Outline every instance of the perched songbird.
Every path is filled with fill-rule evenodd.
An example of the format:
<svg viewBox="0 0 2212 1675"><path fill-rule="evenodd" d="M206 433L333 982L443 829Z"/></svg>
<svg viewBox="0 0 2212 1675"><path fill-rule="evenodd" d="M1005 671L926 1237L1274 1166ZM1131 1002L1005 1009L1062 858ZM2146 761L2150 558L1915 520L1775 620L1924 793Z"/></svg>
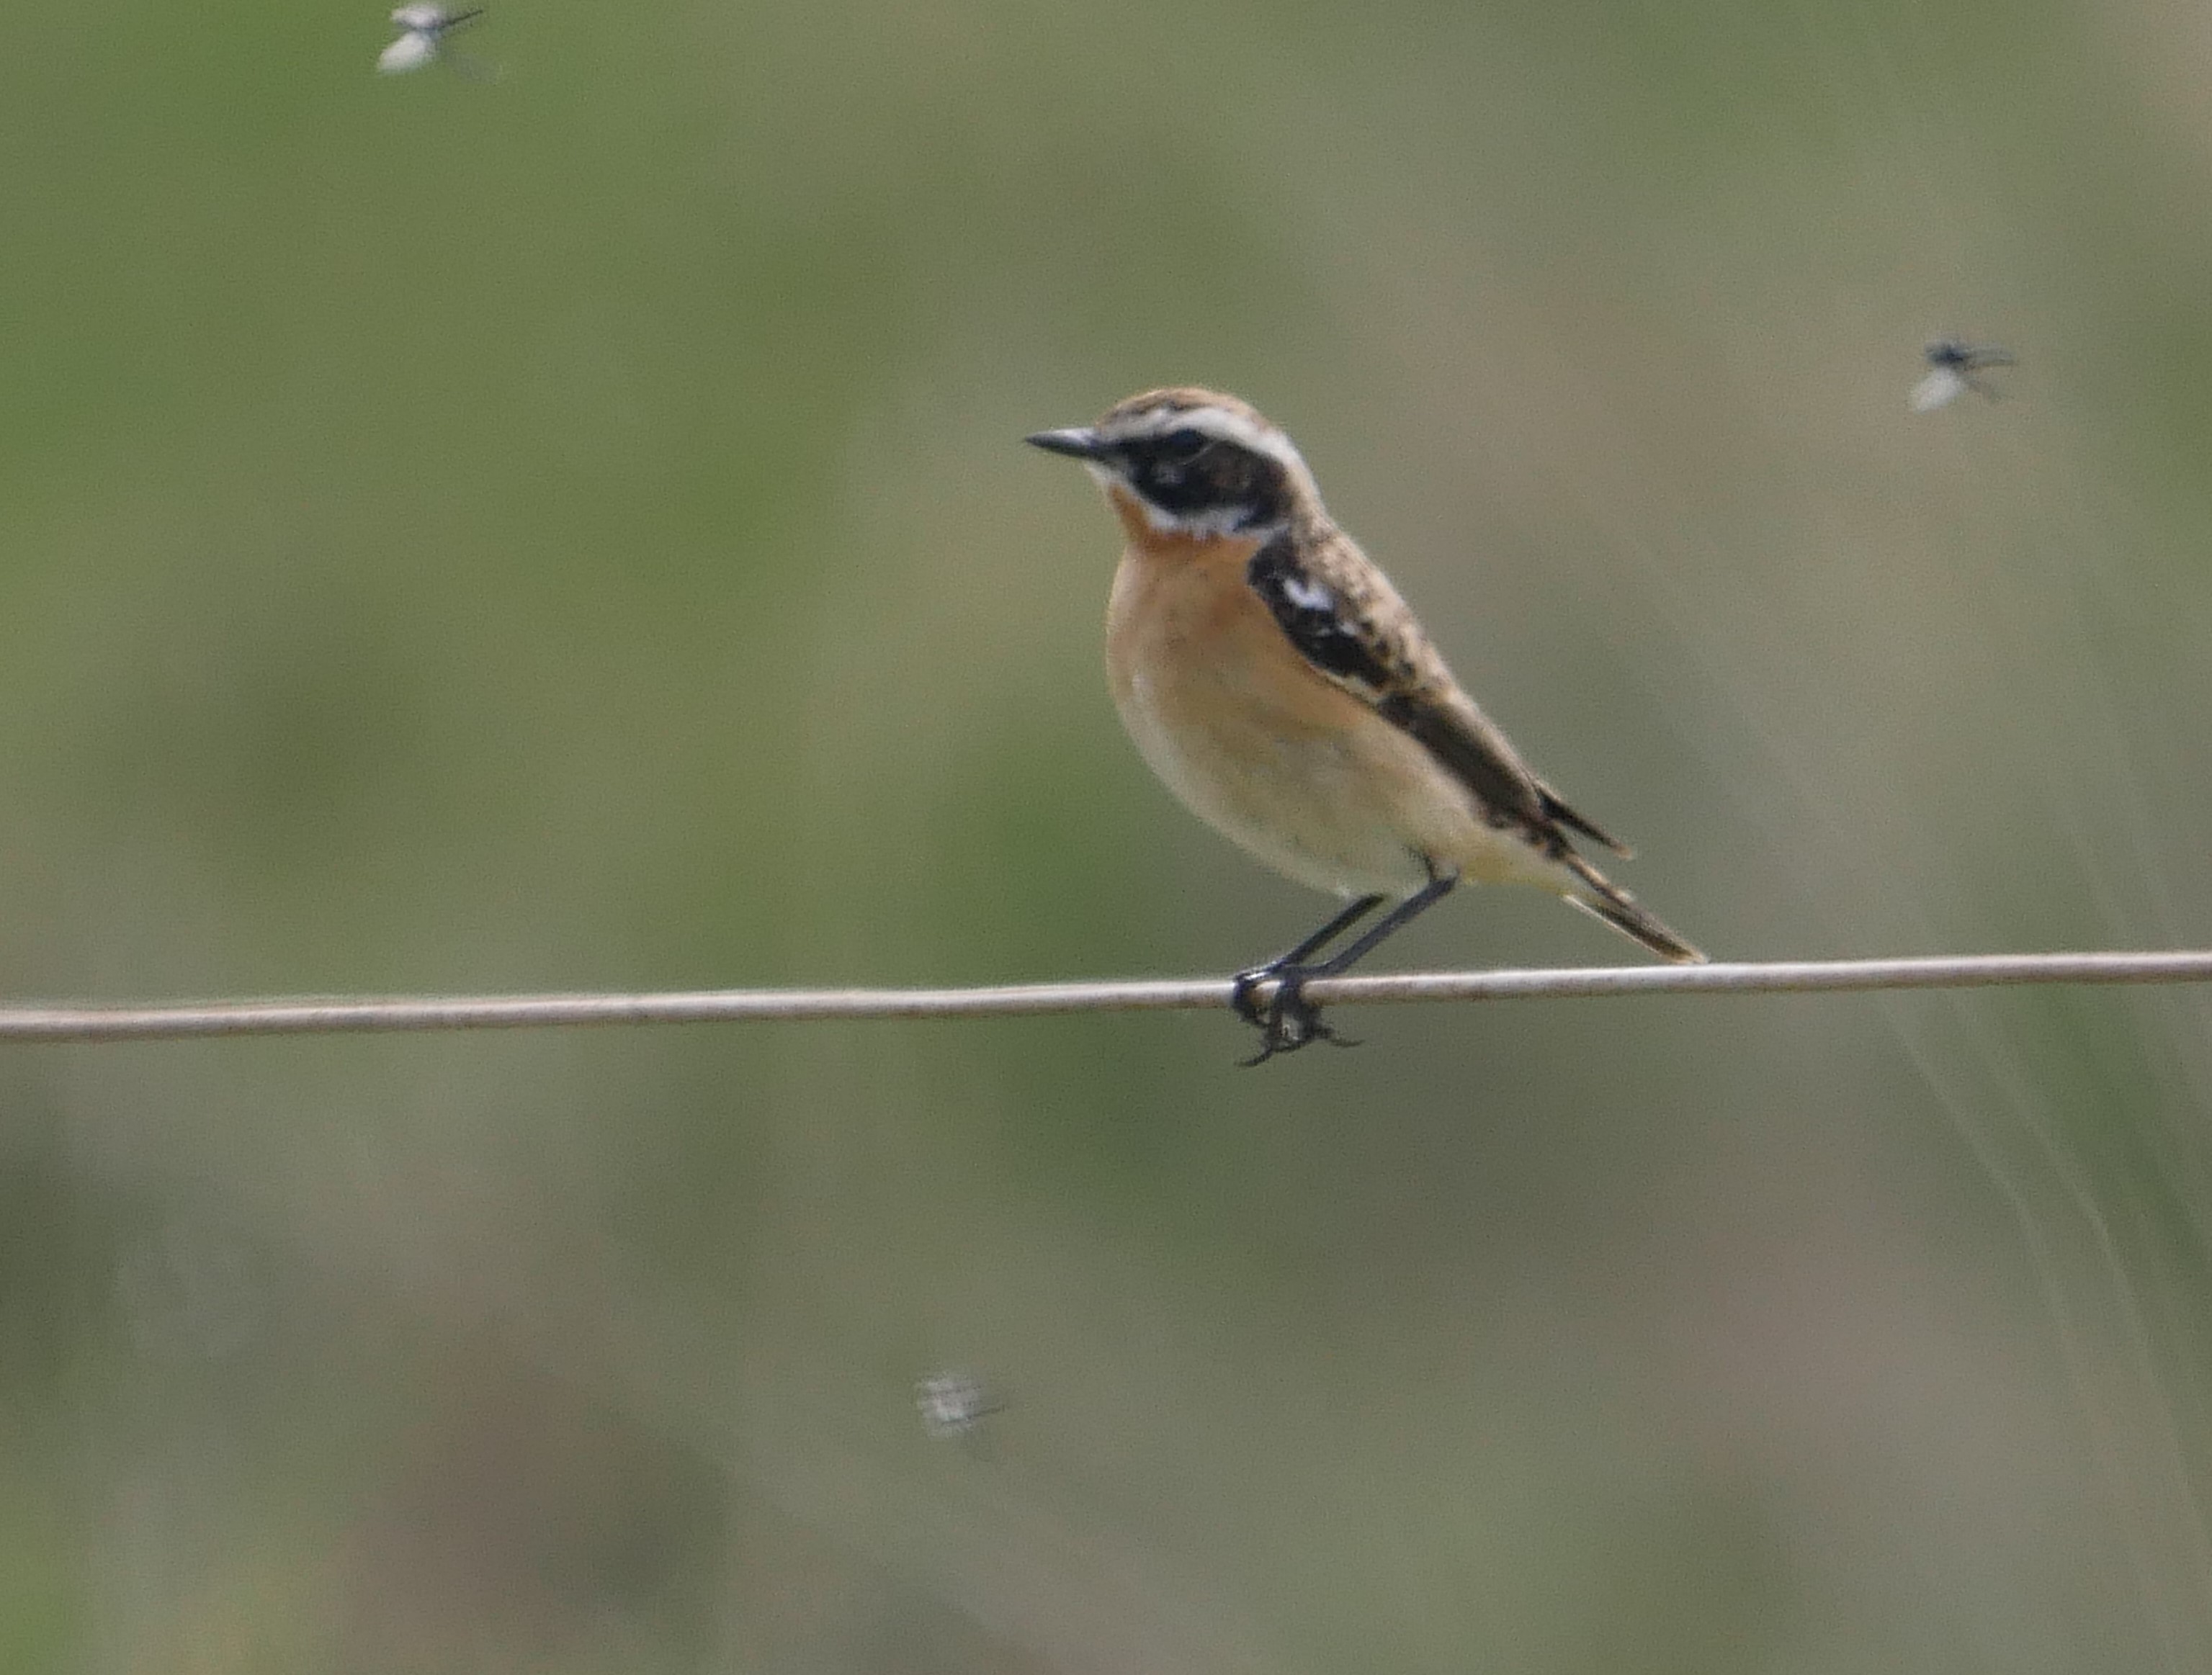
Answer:
<svg viewBox="0 0 2212 1675"><path fill-rule="evenodd" d="M1111 689L1125 725L1153 771L1200 817L1285 877L1350 900L1341 913L1278 959L1238 974L1235 1007L1263 1036L1255 1063L1333 1035L1301 990L1310 979L1338 974L1462 881L1528 883L1553 891L1670 961L1704 958L1574 851L1575 834L1628 852L1538 779L1459 685L1391 583L1326 513L1312 475L1290 439L1243 400L1188 386L1147 391L1119 403L1096 426L1039 432L1029 442L1085 463L1127 535L1109 610L1107 659ZM1333 955L1324 950L1388 901L1391 910Z"/></svg>
<svg viewBox="0 0 2212 1675"><path fill-rule="evenodd" d="M407 73L442 59L465 75L479 80L496 80L497 70L472 58L449 51L447 37L483 16L483 7L456 12L423 0L413 0L395 9L390 19L403 33L380 54L377 69L380 74Z"/></svg>
<svg viewBox="0 0 2212 1675"><path fill-rule="evenodd" d="M1929 370L1911 391L1909 404L1913 412L1924 413L1941 409L1970 390L1990 400L1998 399L1999 390L1989 380L1976 375L1990 368L2013 367L2016 362L2012 352L1996 345L1970 343L1958 338L1941 338L1927 343L1923 352Z"/></svg>

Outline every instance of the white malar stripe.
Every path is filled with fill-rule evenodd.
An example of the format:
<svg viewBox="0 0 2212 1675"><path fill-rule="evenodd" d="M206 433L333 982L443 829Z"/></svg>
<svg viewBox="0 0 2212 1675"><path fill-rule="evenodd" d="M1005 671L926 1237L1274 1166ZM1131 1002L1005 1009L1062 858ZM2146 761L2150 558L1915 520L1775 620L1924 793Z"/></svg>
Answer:
<svg viewBox="0 0 2212 1675"><path fill-rule="evenodd" d="M1237 536L1258 537L1267 531L1243 526L1241 510L1236 507L1217 508L1193 514L1176 514L1160 508L1132 489L1130 498L1137 503L1151 526L1162 533L1205 539Z"/></svg>

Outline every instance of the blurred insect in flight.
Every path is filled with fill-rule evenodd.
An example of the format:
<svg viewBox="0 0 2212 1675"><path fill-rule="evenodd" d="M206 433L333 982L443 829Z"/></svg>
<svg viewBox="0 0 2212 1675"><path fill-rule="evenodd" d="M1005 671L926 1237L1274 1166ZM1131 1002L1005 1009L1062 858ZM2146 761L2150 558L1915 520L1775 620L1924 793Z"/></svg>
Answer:
<svg viewBox="0 0 2212 1675"><path fill-rule="evenodd" d="M2016 360L2010 351L1996 345L1970 343L1958 338L1942 338L1926 344L1923 354L1929 370L1914 387L1908 400L1911 411L1926 414L1947 405L1970 390L1994 402L2001 391L1987 379L1976 375L1990 368L2014 367Z"/></svg>
<svg viewBox="0 0 2212 1675"><path fill-rule="evenodd" d="M471 56L451 51L446 37L480 19L485 13L481 7L454 12L440 4L416 2L399 6L391 15L391 20L403 33L380 53L377 67L380 74L405 74L441 59L470 78L485 82L498 79L498 69Z"/></svg>
<svg viewBox="0 0 2212 1675"><path fill-rule="evenodd" d="M974 1431L984 1417L1003 1411L1006 1404L988 1393L975 1376L963 1372L948 1371L927 1375L916 1381L915 1399L926 1430L935 1438L954 1438Z"/></svg>

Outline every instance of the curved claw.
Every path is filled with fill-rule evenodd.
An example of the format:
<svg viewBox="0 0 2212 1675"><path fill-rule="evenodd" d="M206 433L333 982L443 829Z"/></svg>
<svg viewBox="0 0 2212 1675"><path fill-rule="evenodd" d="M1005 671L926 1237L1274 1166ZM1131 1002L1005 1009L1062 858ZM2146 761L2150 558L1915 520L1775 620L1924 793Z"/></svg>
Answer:
<svg viewBox="0 0 2212 1675"><path fill-rule="evenodd" d="M1279 1052L1292 1050L1278 1045L1270 1038L1262 1046L1260 1051L1251 1057L1237 1061L1239 1068L1255 1068L1267 1062Z"/></svg>
<svg viewBox="0 0 2212 1675"><path fill-rule="evenodd" d="M1323 1039L1344 1047L1359 1044L1341 1037L1321 1021L1319 1006L1304 999L1303 986L1315 977L1333 977L1348 970L1376 946L1453 889L1460 879L1456 871L1439 871L1431 859L1420 855L1429 881L1344 947L1322 959L1315 957L1386 900L1379 894L1358 897L1310 937L1269 963L1238 974L1233 980L1230 1004L1238 1017L1262 1032L1262 1050L1247 1064L1254 1065ZM1256 998L1260 986L1272 981L1275 990L1263 1008Z"/></svg>
<svg viewBox="0 0 2212 1675"><path fill-rule="evenodd" d="M1357 1047L1359 1042L1342 1036L1322 1019L1320 1007L1304 998L1304 983L1320 972L1315 968L1276 965L1237 974L1232 990L1231 1006L1242 1018L1261 1030L1263 1042L1258 1054L1240 1063L1243 1067L1254 1067L1279 1054L1296 1051L1321 1040L1340 1047ZM1272 980L1276 989L1263 1010L1255 997L1259 986Z"/></svg>

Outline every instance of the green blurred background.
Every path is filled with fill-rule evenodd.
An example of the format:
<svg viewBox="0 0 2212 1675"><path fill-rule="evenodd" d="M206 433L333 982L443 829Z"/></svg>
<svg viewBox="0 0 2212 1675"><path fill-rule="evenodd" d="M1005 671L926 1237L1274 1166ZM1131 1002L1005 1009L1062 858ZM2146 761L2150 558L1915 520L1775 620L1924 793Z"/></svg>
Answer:
<svg viewBox="0 0 2212 1675"><path fill-rule="evenodd" d="M469 40L506 78L376 77L383 3L89 0L0 13L0 988L15 998L977 980L1225 971L1285 944L1326 906L1256 869L1172 805L1119 734L1097 665L1115 533L1081 475L1018 444L1152 383L1202 380L1249 395L1297 437L1331 497L1540 769L1644 852L1620 877L1705 947L1741 957L2211 943L2212 17L2172 0L1033 5L972 0L498 7ZM1221 1015L12 1050L0 1067L0 1671L1124 1672L2184 1671L2212 1667L2212 1066L2204 991L1533 1003L1348 1013L1365 1047L1239 1071L1244 1035ZM1616 962L1626 946L1533 893L1456 899L1391 950L1410 965ZM2008 400L1908 416L1922 340L1950 331L2015 348ZM965 1442L922 1434L912 1381L972 1367L1012 1404Z"/></svg>

